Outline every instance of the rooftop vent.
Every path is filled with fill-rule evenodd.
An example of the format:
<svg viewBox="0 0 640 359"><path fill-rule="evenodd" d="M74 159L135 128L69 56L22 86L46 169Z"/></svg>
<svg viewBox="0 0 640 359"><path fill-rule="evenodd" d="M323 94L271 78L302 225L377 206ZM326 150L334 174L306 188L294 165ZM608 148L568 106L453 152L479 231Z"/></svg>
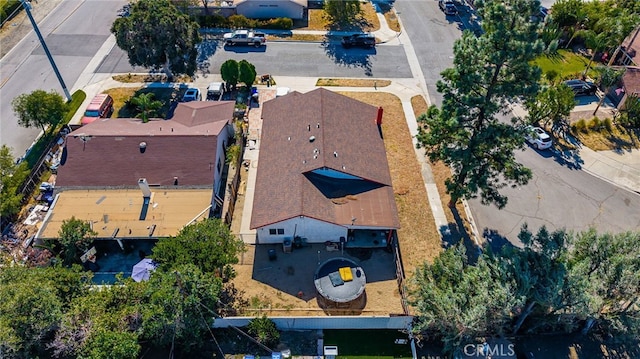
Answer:
<svg viewBox="0 0 640 359"><path fill-rule="evenodd" d="M309 139L310 142L313 142L315 140L315 136L310 136Z"/></svg>
<svg viewBox="0 0 640 359"><path fill-rule="evenodd" d="M147 144L145 143L147 142L140 142L139 147L140 152L143 153L146 151Z"/></svg>
<svg viewBox="0 0 640 359"><path fill-rule="evenodd" d="M337 151L334 151L333 153L334 157L336 157L337 159L338 155Z"/></svg>

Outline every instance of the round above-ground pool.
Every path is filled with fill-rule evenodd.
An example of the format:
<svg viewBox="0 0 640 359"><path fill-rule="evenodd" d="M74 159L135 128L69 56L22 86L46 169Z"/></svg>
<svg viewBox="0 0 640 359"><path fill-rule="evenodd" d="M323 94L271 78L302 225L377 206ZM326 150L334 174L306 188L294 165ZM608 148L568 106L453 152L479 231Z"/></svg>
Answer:
<svg viewBox="0 0 640 359"><path fill-rule="evenodd" d="M314 282L317 292L324 298L332 302L339 303L346 303L354 301L360 298L365 291L366 277L363 269L350 259L340 257L327 260L318 267L315 273Z"/></svg>

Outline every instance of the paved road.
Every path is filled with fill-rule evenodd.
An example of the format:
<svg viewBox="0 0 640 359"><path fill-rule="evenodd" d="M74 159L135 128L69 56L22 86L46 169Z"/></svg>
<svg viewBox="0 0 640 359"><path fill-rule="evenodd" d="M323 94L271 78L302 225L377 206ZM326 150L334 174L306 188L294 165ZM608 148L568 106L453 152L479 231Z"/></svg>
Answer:
<svg viewBox="0 0 640 359"><path fill-rule="evenodd" d="M41 31L68 88L72 93L74 83L94 55L110 34L109 29L116 16L116 10L127 1L121 0L65 0L42 21L38 24ZM10 105L12 99L21 94L30 92L37 89L54 90L63 95L61 87L53 71L35 34L31 32L9 53L0 60L1 75L0 100L0 142L12 147L15 156L21 156L38 135L40 129L27 129L19 126Z"/></svg>
<svg viewBox="0 0 640 359"><path fill-rule="evenodd" d="M250 46L223 47L221 43L214 41L208 41L202 45L201 58L208 58L210 64L209 68L212 73L218 73L223 62L229 59L241 60L245 59L255 66L257 73L269 73L273 75L365 78L369 77L382 78L412 78L411 72L403 49L398 46L378 46L374 49L343 49L339 43L330 43L270 42L264 47L257 48ZM111 73L125 73L135 71L128 63L127 55L120 49L115 46L96 72Z"/></svg>
<svg viewBox="0 0 640 359"><path fill-rule="evenodd" d="M533 230L544 224L550 229L565 228L569 230L582 231L594 226L601 231L619 231L640 229L640 196L619 188L580 169L579 154L572 158L564 158L549 151L541 153L529 148L515 157L534 172L534 177L527 186L514 189L508 188L502 190L510 198L506 209L500 210L493 206L484 206L477 200L469 201L479 232L485 232L491 244L500 245L507 240L519 246L517 235L523 223L528 223ZM474 26L468 13L461 12L461 17L447 17L438 9L436 0L419 1L399 0L394 4L415 50L425 77L431 103L440 104L442 99L435 89L435 83L440 77L439 72L452 65L452 43L460 36L462 28ZM554 1L547 1L544 5L549 5Z"/></svg>

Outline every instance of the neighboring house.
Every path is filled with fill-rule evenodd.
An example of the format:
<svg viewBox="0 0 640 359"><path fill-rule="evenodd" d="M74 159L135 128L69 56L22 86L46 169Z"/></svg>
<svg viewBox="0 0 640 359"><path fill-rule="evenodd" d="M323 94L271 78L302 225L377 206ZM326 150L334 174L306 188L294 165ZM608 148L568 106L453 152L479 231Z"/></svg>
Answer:
<svg viewBox="0 0 640 359"><path fill-rule="evenodd" d="M308 3L307 0L236 0L234 4L238 15L242 15L248 18L260 19L279 18L290 18L296 20L306 18L306 11L308 7Z"/></svg>
<svg viewBox="0 0 640 359"><path fill-rule="evenodd" d="M359 246L372 247L385 245L399 226L399 222L384 144L376 120L383 110L342 95L321 88L304 94L293 92L264 103L262 112L263 122L259 158L251 223L251 229L257 229L257 243L281 243L285 240L300 237L311 243L347 241L347 246Z"/></svg>
<svg viewBox="0 0 640 359"><path fill-rule="evenodd" d="M618 102L617 108L620 110L624 109L627 99L631 96L635 96L636 98L640 98L640 67L636 67L628 66L622 78L622 87L615 89L611 95Z"/></svg>
<svg viewBox="0 0 640 359"><path fill-rule="evenodd" d="M232 121L235 101L194 101L178 105L171 120L155 120L145 123L138 119L109 118L97 120L78 129L67 135L56 179L56 197L40 231L38 238L55 237L61 222L73 216L99 224L95 229L101 238L151 237L175 235L185 225L194 219L206 217L217 208L221 207L225 190L222 184L222 176L225 163L225 150L233 133Z"/></svg>
<svg viewBox="0 0 640 359"><path fill-rule="evenodd" d="M628 66L640 66L640 26L638 26L623 42L620 48L620 54L616 56L616 63L621 65Z"/></svg>

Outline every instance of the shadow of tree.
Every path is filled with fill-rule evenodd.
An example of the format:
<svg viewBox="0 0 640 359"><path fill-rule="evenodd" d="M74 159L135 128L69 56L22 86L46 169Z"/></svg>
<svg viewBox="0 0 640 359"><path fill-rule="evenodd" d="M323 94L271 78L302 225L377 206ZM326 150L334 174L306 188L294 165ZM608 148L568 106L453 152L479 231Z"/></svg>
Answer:
<svg viewBox="0 0 640 359"><path fill-rule="evenodd" d="M514 246L504 235L500 234L498 230L488 228L484 227L482 236L487 244L484 245L485 249L489 249L495 253L502 251L505 246L514 247Z"/></svg>
<svg viewBox="0 0 640 359"><path fill-rule="evenodd" d="M210 57L214 55L219 47L220 47L221 41L217 39L206 40L201 42L197 47L198 52L197 63L200 64L205 61L208 61Z"/></svg>
<svg viewBox="0 0 640 359"><path fill-rule="evenodd" d="M445 226L441 226L439 229L443 241L442 245L445 249L455 245L462 241L465 247L468 259L472 263L476 262L480 253L481 247L479 249L467 231L463 219L456 208L446 207L445 210L450 210L454 218L454 222L450 222Z"/></svg>
<svg viewBox="0 0 640 359"><path fill-rule="evenodd" d="M365 75L370 77L373 76L371 58L377 54L376 48L368 49L352 48L347 50L343 48L339 41L324 41L322 45L328 57L333 60L336 64L351 68L362 68Z"/></svg>

